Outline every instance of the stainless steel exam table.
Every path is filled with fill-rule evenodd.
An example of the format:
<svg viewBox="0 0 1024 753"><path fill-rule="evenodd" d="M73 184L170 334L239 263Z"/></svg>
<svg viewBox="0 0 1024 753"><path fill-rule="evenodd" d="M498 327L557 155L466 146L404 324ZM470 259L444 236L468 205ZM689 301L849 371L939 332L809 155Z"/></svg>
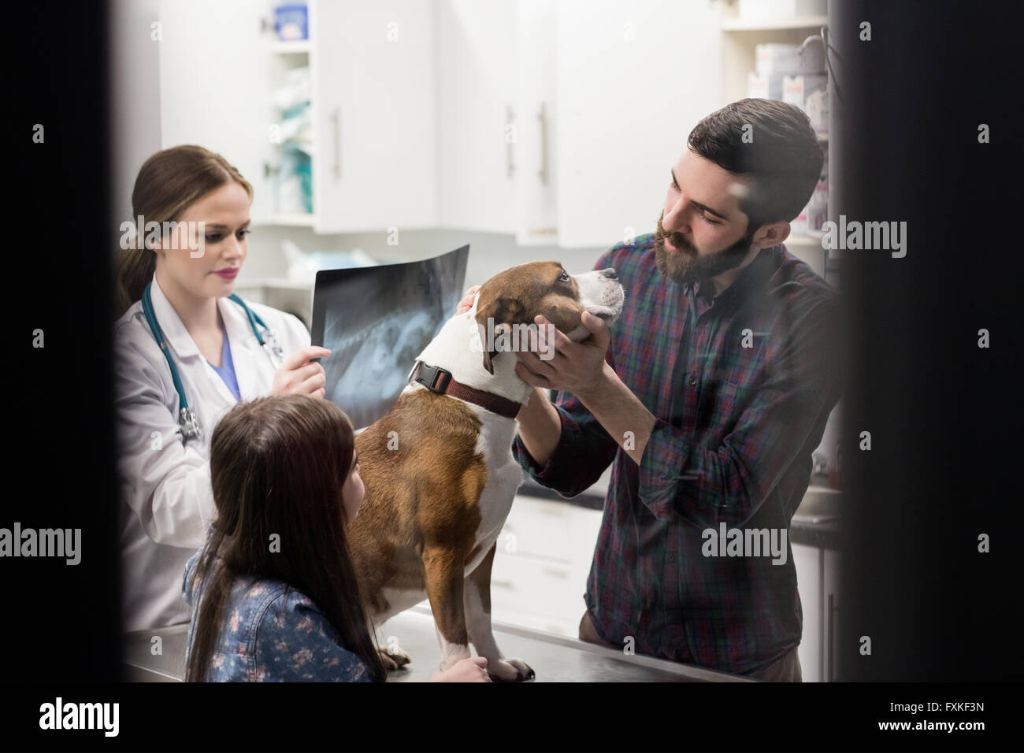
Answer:
<svg viewBox="0 0 1024 753"><path fill-rule="evenodd" d="M692 682L751 681L742 677L638 655L631 655L569 638L545 634L537 631L495 622L494 633L504 655L523 659L535 670L537 682ZM124 647L125 681L174 682L183 679L186 625L157 630L126 633ZM411 664L389 676L389 682L429 681L440 660L440 651L431 614L425 606L419 605L390 619L377 630L382 645L393 635L401 646L412 658ZM158 644L161 652L155 655L152 648Z"/></svg>

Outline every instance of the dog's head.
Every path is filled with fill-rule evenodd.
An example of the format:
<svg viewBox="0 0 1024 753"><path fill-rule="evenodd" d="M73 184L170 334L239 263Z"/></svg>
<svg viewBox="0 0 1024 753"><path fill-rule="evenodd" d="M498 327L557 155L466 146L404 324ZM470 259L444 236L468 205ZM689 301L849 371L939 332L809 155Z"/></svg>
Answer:
<svg viewBox="0 0 1024 753"><path fill-rule="evenodd" d="M517 325L533 325L535 315L541 314L558 329L576 341L585 339L589 333L581 324L581 315L585 310L611 324L621 313L625 293L614 269L608 268L579 275L569 275L559 262L550 261L529 263L509 268L486 281L481 287L477 301L476 320L482 334L492 326L496 332ZM494 374L492 361L497 351L488 349L485 344L483 355L483 366L489 373Z"/></svg>

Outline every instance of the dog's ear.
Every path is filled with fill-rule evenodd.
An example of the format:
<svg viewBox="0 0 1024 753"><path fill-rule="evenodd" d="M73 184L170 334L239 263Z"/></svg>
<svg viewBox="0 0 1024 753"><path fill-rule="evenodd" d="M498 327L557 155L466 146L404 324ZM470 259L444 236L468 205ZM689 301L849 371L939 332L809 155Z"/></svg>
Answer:
<svg viewBox="0 0 1024 753"><path fill-rule="evenodd" d="M524 311L523 305L516 299L507 297L487 298L481 292L476 318L483 348L483 366L493 376L493 359L498 351L493 347L502 331L509 331L512 324L522 318Z"/></svg>

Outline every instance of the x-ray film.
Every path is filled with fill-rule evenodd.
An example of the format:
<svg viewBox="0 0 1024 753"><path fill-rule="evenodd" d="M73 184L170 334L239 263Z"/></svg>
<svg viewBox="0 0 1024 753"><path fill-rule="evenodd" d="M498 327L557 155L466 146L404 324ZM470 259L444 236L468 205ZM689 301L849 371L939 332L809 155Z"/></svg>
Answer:
<svg viewBox="0 0 1024 753"><path fill-rule="evenodd" d="M445 321L452 316L462 295L469 249L468 245L429 260L379 266L319 271L316 276L311 334L313 344L322 345L333 352L322 363L326 372L325 396L348 414L357 429L367 426L387 412L403 389L415 358L440 330Z"/></svg>

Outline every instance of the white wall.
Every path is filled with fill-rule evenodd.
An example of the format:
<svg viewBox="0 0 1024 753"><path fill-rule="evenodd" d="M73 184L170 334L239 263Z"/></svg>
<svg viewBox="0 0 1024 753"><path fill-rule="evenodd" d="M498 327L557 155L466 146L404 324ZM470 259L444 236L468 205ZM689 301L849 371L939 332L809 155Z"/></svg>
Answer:
<svg viewBox="0 0 1024 753"><path fill-rule="evenodd" d="M282 240L288 239L306 251L340 251L360 249L383 262L418 260L442 254L469 242L471 248L466 277L467 285L479 283L508 266L533 261L556 260L561 262L571 274L590 270L599 255L620 240L610 237L607 247L574 249L538 246L524 247L517 244L513 235L449 229L411 230L399 232L398 246L389 246L387 233L319 235L306 228L256 225L250 238L250 254L239 282L245 283L245 279L285 276L286 267L281 247Z"/></svg>
<svg viewBox="0 0 1024 753"><path fill-rule="evenodd" d="M113 168L113 208L118 223L131 217L131 192L137 172L146 158L161 148L159 65L159 42L152 39L152 24L158 20L159 0L110 0L111 23L109 48L112 92L112 109L111 113Z"/></svg>

